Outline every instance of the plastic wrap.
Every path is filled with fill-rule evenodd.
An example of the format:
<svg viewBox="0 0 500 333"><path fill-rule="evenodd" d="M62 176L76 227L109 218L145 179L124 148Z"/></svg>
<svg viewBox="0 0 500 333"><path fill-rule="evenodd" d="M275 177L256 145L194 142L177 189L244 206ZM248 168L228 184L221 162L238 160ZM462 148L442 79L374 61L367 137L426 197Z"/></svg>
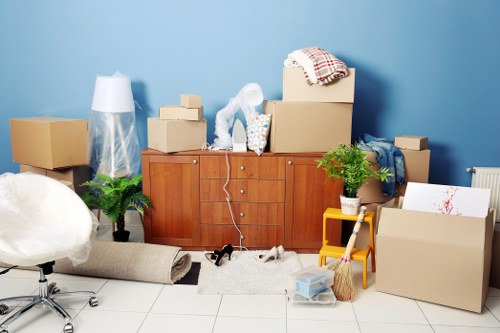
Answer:
<svg viewBox="0 0 500 333"><path fill-rule="evenodd" d="M31 266L67 257L76 265L87 260L90 249L90 237L92 230L92 215L90 211L78 195L65 185L56 180L44 176L28 173L15 174L5 173L0 176L0 262L15 265Z"/></svg>
<svg viewBox="0 0 500 333"><path fill-rule="evenodd" d="M262 88L256 83L249 83L244 86L235 97L230 99L227 105L222 109L217 112L215 122L215 134L217 137L214 141L214 149L230 149L232 146L231 138L228 130L233 126L234 120L234 115L241 109L243 112L248 126L252 122L255 117L256 111L256 107L263 102L263 95Z"/></svg>
<svg viewBox="0 0 500 333"><path fill-rule="evenodd" d="M119 112L113 113L109 112L91 111L89 122L89 140L91 168L95 174L105 174L113 177L132 176L136 176L140 167L140 149L135 127L135 112Z"/></svg>

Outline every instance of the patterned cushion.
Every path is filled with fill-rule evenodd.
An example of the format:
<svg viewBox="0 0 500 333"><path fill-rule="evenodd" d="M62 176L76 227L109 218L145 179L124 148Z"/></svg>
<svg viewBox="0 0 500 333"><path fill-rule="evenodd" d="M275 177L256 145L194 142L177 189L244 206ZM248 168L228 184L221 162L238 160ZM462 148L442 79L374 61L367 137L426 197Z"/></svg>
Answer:
<svg viewBox="0 0 500 333"><path fill-rule="evenodd" d="M247 144L249 149L254 151L260 156L264 151L267 144L267 139L270 127L271 118L271 114L256 114L254 120L251 124L247 126Z"/></svg>

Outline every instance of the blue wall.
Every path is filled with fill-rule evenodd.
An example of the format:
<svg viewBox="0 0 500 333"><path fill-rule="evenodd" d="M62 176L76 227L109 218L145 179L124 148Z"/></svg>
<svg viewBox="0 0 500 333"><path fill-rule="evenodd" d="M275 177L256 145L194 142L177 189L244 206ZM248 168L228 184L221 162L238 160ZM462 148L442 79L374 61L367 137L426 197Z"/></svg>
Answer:
<svg viewBox="0 0 500 333"><path fill-rule="evenodd" d="M177 103L179 93L201 94L209 124L209 140L213 141L215 113L248 81L262 84L266 99L281 99L282 62L293 49L318 45L333 53L357 70L353 128L353 139L363 132L390 138L402 134L429 136L432 152L430 182L469 186L471 177L464 170L470 166L500 166L500 147L497 134L500 123L500 0L428 0L412 1L390 0L308 0L199 1L65 0L1 0L0 8L0 172L17 171L17 164L12 163L8 118L46 115L88 119L96 75L111 75L116 69L130 76L133 82L133 93L143 110L136 110L141 146L146 147L146 116L157 116L159 105Z"/></svg>

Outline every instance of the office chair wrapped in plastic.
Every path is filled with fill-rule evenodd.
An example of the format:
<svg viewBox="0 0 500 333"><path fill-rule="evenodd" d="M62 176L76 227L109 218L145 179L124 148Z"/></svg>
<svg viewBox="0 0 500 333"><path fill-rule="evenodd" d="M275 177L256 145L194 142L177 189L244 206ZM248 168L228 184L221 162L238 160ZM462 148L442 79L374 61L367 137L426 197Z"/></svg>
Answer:
<svg viewBox="0 0 500 333"><path fill-rule="evenodd" d="M89 306L97 306L98 302L94 292L89 291L67 292L61 292L55 283L47 283L46 275L52 273L55 260L67 257L76 265L87 260L90 248L90 240L93 219L92 214L80 198L70 188L58 181L47 177L29 173L15 174L7 173L0 176L0 262L10 266L28 266L37 265L40 271L39 288L38 295L23 296L0 299L0 314L6 314L10 312L5 302L29 301L18 310L0 321L0 333L8 333L8 325L12 322L37 305L46 306L62 317L66 321L62 332L69 333L73 332L72 318L55 300L74 296L83 297L89 297Z"/></svg>

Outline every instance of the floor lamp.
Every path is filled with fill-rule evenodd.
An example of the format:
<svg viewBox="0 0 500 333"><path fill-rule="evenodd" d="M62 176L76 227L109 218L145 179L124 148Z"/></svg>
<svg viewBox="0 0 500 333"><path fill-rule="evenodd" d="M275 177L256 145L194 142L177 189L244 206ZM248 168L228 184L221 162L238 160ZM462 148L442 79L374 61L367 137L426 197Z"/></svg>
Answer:
<svg viewBox="0 0 500 333"><path fill-rule="evenodd" d="M112 177L129 177L137 175L140 165L140 149L135 127L135 109L130 78L117 72L111 76L97 76L92 104L92 109L89 124L90 161L93 173L98 174L105 174Z"/></svg>

